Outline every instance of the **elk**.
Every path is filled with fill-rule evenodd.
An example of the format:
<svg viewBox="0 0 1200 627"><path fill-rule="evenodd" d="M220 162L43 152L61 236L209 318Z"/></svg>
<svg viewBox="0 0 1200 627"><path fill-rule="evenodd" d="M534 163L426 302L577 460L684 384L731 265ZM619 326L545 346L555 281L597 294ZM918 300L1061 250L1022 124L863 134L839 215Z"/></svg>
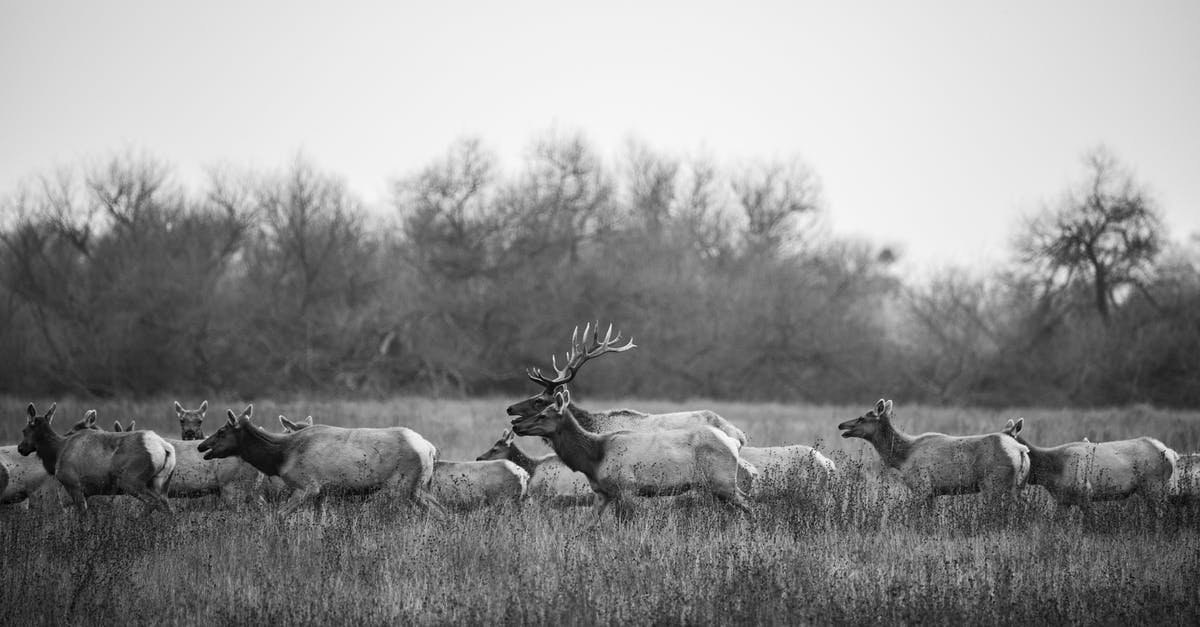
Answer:
<svg viewBox="0 0 1200 627"><path fill-rule="evenodd" d="M515 443L515 435L510 429L506 429L498 440L485 452L476 458L480 461L489 460L509 460L529 474L528 491L529 496L556 506L589 505L593 503L593 492L586 476L569 468L553 453L538 457L529 456Z"/></svg>
<svg viewBox="0 0 1200 627"><path fill-rule="evenodd" d="M198 449L206 460L240 457L268 477L278 476L293 492L279 513L287 516L309 500L330 492L370 493L392 491L422 508L440 510L440 505L428 493L436 451L435 447L414 431L404 427L382 428L343 428L320 425L289 434L272 434L251 424L252 405L248 405L239 416L227 410L227 422L199 444Z"/></svg>
<svg viewBox="0 0 1200 627"><path fill-rule="evenodd" d="M621 339L620 332L614 337L611 323L602 341L599 336L599 324L588 323L581 334L577 325L573 331L570 350L566 353L565 366L559 369L556 355L552 355L552 365L556 376L548 377L535 367L527 371L528 378L543 388L541 392L506 408L509 416L532 417L554 404L556 392L572 382L583 364L601 355L626 351L637 347L631 339L625 345L615 346ZM650 414L628 409L591 412L572 404L572 413L583 428L597 433L626 429L638 431L673 429L703 425L715 428L738 441L739 447L748 441L742 431L714 412L706 410L699 410L659 414ZM587 344L589 334L592 342Z"/></svg>
<svg viewBox="0 0 1200 627"><path fill-rule="evenodd" d="M722 501L740 510L752 520L752 512L738 487L739 461L737 441L723 432L707 425L660 431L620 431L598 434L585 430L575 418L571 409L569 392L565 388L555 393L555 402L532 417L517 417L512 422L513 432L519 435L539 436L546 438L566 467L585 474L594 493L594 524L598 523L608 504L615 501L620 507L626 495L661 496L675 495L696 488L707 491Z"/></svg>
<svg viewBox="0 0 1200 627"><path fill-rule="evenodd" d="M836 466L833 461L812 447L800 445L773 447L742 447L739 456L758 470L758 476L748 490L754 500L768 500L794 497L798 494L808 494L814 496L821 493L836 474Z"/></svg>
<svg viewBox="0 0 1200 627"><path fill-rule="evenodd" d="M87 497L98 495L129 494L147 503L147 509L158 508L173 512L166 495L166 487L176 468L176 453L173 446L152 432L112 433L95 430L96 410L89 410L85 415L82 428L70 436L63 436L54 432L51 425L56 404L52 405L45 415L39 416L32 402L27 409L29 417L18 449L21 455L28 456L36 452L48 474L54 475L67 491L81 516L87 512Z"/></svg>
<svg viewBox="0 0 1200 627"><path fill-rule="evenodd" d="M58 481L47 481L51 476L46 470L39 458L22 456L18 451L18 445L0 446L0 474L6 475L7 481L6 486L0 490L0 505L19 505L23 507L33 506L38 509L48 509L52 504L59 503Z"/></svg>
<svg viewBox="0 0 1200 627"><path fill-rule="evenodd" d="M926 433L914 436L901 431L892 424L893 404L891 400L879 399L874 409L856 419L843 422L838 427L843 438L855 437L865 439L875 448L885 466L896 470L904 484L917 496L929 499L936 496L977 493L1015 497L1025 484L1030 469L1029 450L1012 438L1000 433L965 436L952 436L939 433Z"/></svg>
<svg viewBox="0 0 1200 627"><path fill-rule="evenodd" d="M1073 442L1051 447L1036 447L1020 435L1023 425L1023 417L1014 421L1009 419L1002 432L1013 440L1028 448L1031 465L1028 482L1033 485L1040 485L1048 491L1060 509L1071 505L1084 506L1093 501L1120 500L1138 492L1151 502L1161 502L1178 493L1176 470L1178 455L1155 438L1146 437L1108 442Z"/></svg>
<svg viewBox="0 0 1200 627"><path fill-rule="evenodd" d="M1171 496L1171 501L1175 503L1186 503L1200 500L1200 453L1179 455L1176 467L1176 475L1177 493Z"/></svg>
<svg viewBox="0 0 1200 627"><path fill-rule="evenodd" d="M114 421L113 428L113 432L131 432L136 431L136 422L130 419L128 427L122 427L120 420Z"/></svg>
<svg viewBox="0 0 1200 627"><path fill-rule="evenodd" d="M205 438L202 425L208 406L206 399L197 409L192 410L186 409L177 401L174 402L174 408L180 422L181 434L181 440L201 440Z"/></svg>
<svg viewBox="0 0 1200 627"><path fill-rule="evenodd" d="M433 475L430 485L430 492L441 505L464 509L485 505L522 500L526 495L530 474L516 464L506 460L486 461L449 461L435 460ZM286 434L313 427L312 415L303 422L294 422L281 415L278 419Z"/></svg>

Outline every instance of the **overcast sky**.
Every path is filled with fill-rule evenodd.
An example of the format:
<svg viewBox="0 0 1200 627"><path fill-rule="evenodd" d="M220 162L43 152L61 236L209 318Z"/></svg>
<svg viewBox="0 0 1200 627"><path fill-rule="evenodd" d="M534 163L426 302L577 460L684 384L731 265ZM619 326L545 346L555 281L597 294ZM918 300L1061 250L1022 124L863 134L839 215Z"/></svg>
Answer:
<svg viewBox="0 0 1200 627"><path fill-rule="evenodd" d="M617 158L630 136L671 154L708 154L723 163L799 156L819 174L829 221L836 231L900 246L912 268L1003 259L1020 215L1031 212L1082 176L1081 154L1103 142L1150 188L1176 240L1200 231L1200 2L1011 1L879 2L379 2L81 2L0 0L0 192L10 193L25 177L132 148L165 159L190 181L216 163L277 169L301 150L325 170L339 173L368 204L384 202L389 181L437 158L460 136L478 135L514 170L531 139L550 129L583 132L609 158Z"/></svg>

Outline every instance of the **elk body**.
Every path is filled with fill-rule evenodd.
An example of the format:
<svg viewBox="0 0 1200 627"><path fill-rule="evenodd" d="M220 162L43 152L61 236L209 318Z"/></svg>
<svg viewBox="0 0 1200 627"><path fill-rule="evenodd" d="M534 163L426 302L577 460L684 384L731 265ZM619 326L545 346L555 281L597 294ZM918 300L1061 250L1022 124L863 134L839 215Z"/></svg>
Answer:
<svg viewBox="0 0 1200 627"><path fill-rule="evenodd" d="M1028 448L1031 465L1028 483L1045 487L1059 507L1088 504L1092 501L1118 500L1139 493L1153 502L1162 501L1178 493L1176 471L1177 454L1156 439L1147 437L1101 443L1075 442L1052 447L1033 446L1020 435L1024 420L1009 421L1002 432Z"/></svg>
<svg viewBox="0 0 1200 627"><path fill-rule="evenodd" d="M564 506L577 505L591 505L594 500L592 488L586 476L567 467L558 456L553 453L537 457L529 455L519 448L515 441L515 434L510 430L505 430L501 437L490 449L479 456L476 460L507 460L517 465L530 475L527 492L530 497L554 505Z"/></svg>
<svg viewBox="0 0 1200 627"><path fill-rule="evenodd" d="M506 460L490 461L438 461L434 463L433 476L430 483L430 492L440 505L467 508L506 502L519 501L525 497L530 475L519 466ZM285 433L293 433L313 426L312 416L308 416L305 422L293 422L282 416L278 416Z"/></svg>
<svg viewBox="0 0 1200 627"><path fill-rule="evenodd" d="M252 493L261 475L254 467L237 457L209 460L204 459L194 440L163 439L176 449L176 465L174 474L167 487L168 496L174 498L195 498L216 495L227 505L235 504L239 496L244 497ZM114 423L114 432L129 432L135 430L133 421L124 429L119 422Z"/></svg>
<svg viewBox="0 0 1200 627"><path fill-rule="evenodd" d="M1176 494L1172 495L1170 501L1177 503L1184 503L1200 501L1200 453L1179 455L1176 466Z"/></svg>
<svg viewBox="0 0 1200 627"><path fill-rule="evenodd" d="M815 496L822 493L836 473L836 464L811 446L799 445L774 447L742 447L739 452L740 457L757 469L758 475L753 484L745 489L756 500L766 500L790 498L800 495Z"/></svg>
<svg viewBox="0 0 1200 627"><path fill-rule="evenodd" d="M70 496L81 514L87 511L87 496L125 494L137 497L151 507L172 511L166 495L166 487L175 469L176 455L173 446L152 432L144 431L125 433L102 432L93 428L96 417L95 409L87 412L84 422L85 428L69 436L62 436L54 432L51 426L55 405L40 417L31 403L28 408L29 419L23 431L23 439L18 448L21 455L29 456L36 451L48 473L54 475Z"/></svg>
<svg viewBox="0 0 1200 627"><path fill-rule="evenodd" d="M939 433L912 435L904 433L892 425L893 402L880 399L873 410L856 419L838 424L844 438L855 437L866 439L876 449L885 466L896 470L904 484L917 496L930 498L941 495L979 493L1015 496L1026 483L1030 467L1029 449L1012 438L1000 433L966 436L952 436Z"/></svg>
<svg viewBox="0 0 1200 627"><path fill-rule="evenodd" d="M383 428L343 428L320 425L289 434L271 434L249 422L253 406L248 406L239 417L228 411L226 423L197 447L206 460L238 456L267 476L277 476L294 491L280 513L290 514L307 500L329 492L369 493L391 491L423 508L438 507L428 492L436 454L436 448L414 431L405 427Z"/></svg>
<svg viewBox="0 0 1200 627"><path fill-rule="evenodd" d="M738 486L738 443L723 432L708 426L662 431L621 431L599 434L586 431L572 415L568 393L565 389L556 393L556 402L532 417L519 417L512 421L514 434L545 437L566 466L585 475L595 495L595 523L610 502L620 502L627 495L654 496L676 495L692 489L704 490L750 516L752 512Z"/></svg>

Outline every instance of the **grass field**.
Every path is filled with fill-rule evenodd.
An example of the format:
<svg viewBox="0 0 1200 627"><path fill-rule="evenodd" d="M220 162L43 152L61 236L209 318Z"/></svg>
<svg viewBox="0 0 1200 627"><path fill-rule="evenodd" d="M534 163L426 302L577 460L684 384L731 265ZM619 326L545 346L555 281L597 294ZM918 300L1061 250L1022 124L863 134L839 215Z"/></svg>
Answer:
<svg viewBox="0 0 1200 627"><path fill-rule="evenodd" d="M7 624L202 623L538 623L970 623L1193 623L1200 612L1200 508L1192 504L1158 512L1138 500L1101 504L1067 520L1051 519L1051 504L1041 488L1028 488L1025 501L1003 510L970 496L940 498L932 511L911 506L901 490L879 476L875 453L861 440L841 440L834 425L869 409L871 398L859 408L724 403L590 402L585 407L633 406L647 411L711 408L746 430L754 444L815 443L838 463L843 478L819 499L758 504L753 525L703 499L642 500L631 522L619 522L609 514L597 529L585 531L589 510L544 508L536 504L430 516L384 499L329 501L323 511L304 510L282 521L268 508L225 509L212 498L183 503L175 517L142 515L141 505L123 498L99 505L96 520L82 525L72 514L0 511L0 621ZM448 400L414 399L368 402L299 399L255 402L255 421L277 431L277 414L349 426L409 425L438 446L442 459L472 459L500 436L508 399ZM1151 410L961 410L906 407L899 401L896 422L904 430L961 434L995 431L1010 417L1023 416L1030 441L1049 444L1089 437L1093 442L1149 434L1182 453L1200 450L1200 414ZM94 406L106 428L116 418L177 437L178 427L169 398L154 403L60 401L55 426L64 429ZM18 442L28 400L5 399L0 443ZM222 421L226 402L210 398L209 433ZM179 399L187 407L197 406L200 399Z"/></svg>

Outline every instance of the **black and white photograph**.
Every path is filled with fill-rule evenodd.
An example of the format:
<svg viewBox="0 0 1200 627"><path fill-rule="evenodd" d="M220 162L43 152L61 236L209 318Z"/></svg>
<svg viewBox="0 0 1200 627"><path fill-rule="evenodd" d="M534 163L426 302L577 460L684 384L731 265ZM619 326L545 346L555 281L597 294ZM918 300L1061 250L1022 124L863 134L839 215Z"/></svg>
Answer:
<svg viewBox="0 0 1200 627"><path fill-rule="evenodd" d="M1200 622L1200 1L868 0L630 1L0 0L0 625L1184 625Z"/></svg>

